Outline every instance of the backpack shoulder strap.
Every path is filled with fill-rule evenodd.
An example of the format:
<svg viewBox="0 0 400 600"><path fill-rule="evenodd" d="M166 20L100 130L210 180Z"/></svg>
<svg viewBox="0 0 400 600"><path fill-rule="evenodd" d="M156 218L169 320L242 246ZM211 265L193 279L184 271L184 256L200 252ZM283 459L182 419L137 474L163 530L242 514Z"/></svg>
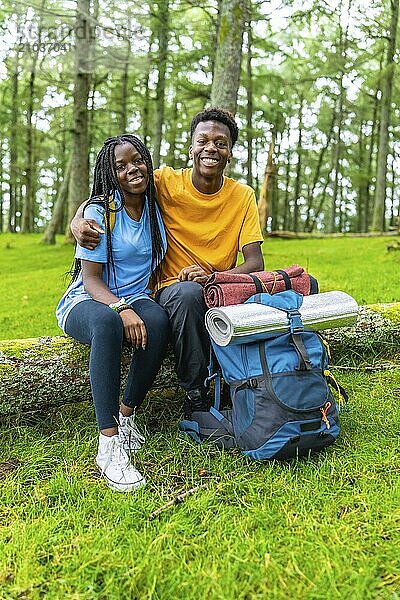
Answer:
<svg viewBox="0 0 400 600"><path fill-rule="evenodd" d="M266 306L270 306L281 311L286 312L290 329L291 338L299 359L298 370L302 371L311 369L311 363L301 334L304 330L304 328L299 310L302 303L303 296L291 290L289 290L270 296L262 293L252 296L247 302L257 302Z"/></svg>
<svg viewBox="0 0 400 600"><path fill-rule="evenodd" d="M115 201L112 199L109 203L110 212L109 215L109 225L110 233L112 232L115 226L116 218L116 208Z"/></svg>
<svg viewBox="0 0 400 600"><path fill-rule="evenodd" d="M109 227L110 233L112 232L115 226L116 218L116 205L115 201L112 196L109 196L109 210L110 208L109 217ZM98 199L104 208L105 204L105 200L103 195L99 196L94 197L94 199ZM106 227L107 227L107 223L105 218L104 217L104 222Z"/></svg>

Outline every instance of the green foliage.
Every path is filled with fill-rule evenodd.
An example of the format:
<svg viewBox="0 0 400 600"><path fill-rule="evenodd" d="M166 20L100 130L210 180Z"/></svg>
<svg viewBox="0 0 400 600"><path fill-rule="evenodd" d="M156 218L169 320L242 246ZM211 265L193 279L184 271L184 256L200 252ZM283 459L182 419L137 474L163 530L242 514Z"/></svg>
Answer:
<svg viewBox="0 0 400 600"><path fill-rule="evenodd" d="M274 160L277 170L271 213L273 228L293 228L293 211L296 199L299 210L299 229L329 230L334 195L337 209L335 228L341 231L363 231L368 229L373 212L378 145L379 107L384 75L390 8L389 0L381 0L368 7L363 0L324 2L320 0L307 0L301 5L291 0L277 6L261 2L248 3L251 22L251 76L246 72L244 59L238 101L238 120L242 128L230 174L246 180L247 126L252 136L254 187L260 189L272 131L276 134ZM160 19L162 1L122 7L112 2L100 4L93 25L96 45L89 103L90 165L103 140L126 129L145 137L151 150L155 140L159 54L158 31L168 28L168 51L165 82L164 120L162 131L161 162L184 168L188 163L188 130L191 117L209 102L219 29L220 39L224 38L226 22L217 15L222 3L212 0L202 3L180 0L168 3L168 20ZM4 192L4 201L0 211L4 216L3 231L7 224L9 186L13 184L16 194L16 227L20 226L26 183L26 142L29 128L33 136L34 230L42 229L50 217L54 201L71 152L74 55L73 21L75 7L52 0L41 0L30 5L6 2L1 9L2 30L5 34L4 66L0 73L0 89L3 110L0 115L3 136L0 142L0 184ZM390 132L389 173L387 178L386 225L394 225L399 207L397 145L400 121L398 64L394 76ZM35 75L32 123L27 122L31 76L35 66ZM298 114L301 99L303 104L302 145L298 144L299 132ZM252 89L252 115L249 119L247 92ZM16 160L12 170L10 163L11 139ZM19 85L14 99L13 84L15 74ZM301 153L303 166L298 174L296 166ZM14 116L16 136L12 137ZM337 118L332 129L332 115Z"/></svg>

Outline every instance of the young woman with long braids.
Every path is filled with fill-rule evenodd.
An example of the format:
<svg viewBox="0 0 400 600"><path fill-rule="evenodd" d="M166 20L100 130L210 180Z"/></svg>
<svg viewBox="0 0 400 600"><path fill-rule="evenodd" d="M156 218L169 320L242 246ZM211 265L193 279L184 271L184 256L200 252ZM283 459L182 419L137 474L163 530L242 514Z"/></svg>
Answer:
<svg viewBox="0 0 400 600"><path fill-rule="evenodd" d="M144 440L135 423L135 408L140 405L152 384L160 366L168 337L168 320L166 311L150 298L149 279L159 280L162 260L166 249L165 232L156 201L151 157L147 149L135 135L124 135L106 140L96 159L92 192L84 210L85 217L101 223L105 233L95 250L87 250L77 245L75 256L75 267L72 282L57 307L57 316L60 327L69 335L79 341L90 345L90 377L97 422L100 432L96 462L109 487L119 491L129 491L144 484L145 480L130 462L130 453L140 448ZM124 339L134 350L122 401L119 405L121 353Z"/></svg>

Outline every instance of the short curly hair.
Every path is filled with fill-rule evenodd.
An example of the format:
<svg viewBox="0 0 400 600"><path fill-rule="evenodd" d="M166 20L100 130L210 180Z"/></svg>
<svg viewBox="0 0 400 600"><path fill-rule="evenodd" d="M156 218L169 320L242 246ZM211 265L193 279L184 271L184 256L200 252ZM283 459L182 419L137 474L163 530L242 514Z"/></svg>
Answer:
<svg viewBox="0 0 400 600"><path fill-rule="evenodd" d="M200 122L211 121L217 121L227 126L230 132L231 142L233 147L238 138L239 129L234 117L233 113L225 109L218 107L211 107L203 110L195 115L191 122L190 131L191 139L193 139L194 132L197 126Z"/></svg>

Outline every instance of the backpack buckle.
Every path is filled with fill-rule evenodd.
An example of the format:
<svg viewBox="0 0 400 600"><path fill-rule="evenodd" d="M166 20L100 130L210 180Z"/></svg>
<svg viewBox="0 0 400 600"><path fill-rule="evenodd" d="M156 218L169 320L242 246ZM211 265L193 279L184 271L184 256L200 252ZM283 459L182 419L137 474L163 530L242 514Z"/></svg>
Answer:
<svg viewBox="0 0 400 600"><path fill-rule="evenodd" d="M304 327L302 322L300 312L296 309L294 309L287 312L289 322L290 330L291 333L299 333L303 331Z"/></svg>

